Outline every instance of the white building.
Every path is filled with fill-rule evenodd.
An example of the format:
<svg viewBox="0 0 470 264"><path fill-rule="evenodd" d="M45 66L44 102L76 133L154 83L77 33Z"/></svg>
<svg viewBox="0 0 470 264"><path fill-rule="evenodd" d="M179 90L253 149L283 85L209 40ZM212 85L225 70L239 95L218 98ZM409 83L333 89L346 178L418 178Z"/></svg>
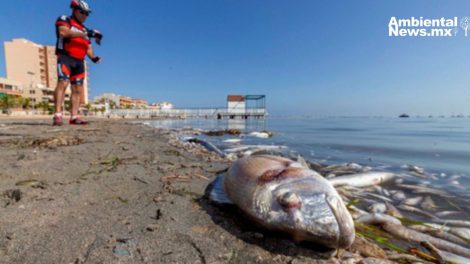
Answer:
<svg viewBox="0 0 470 264"><path fill-rule="evenodd" d="M227 110L229 114L244 114L246 111L246 107L245 100L244 96L238 95L228 95L227 100Z"/></svg>
<svg viewBox="0 0 470 264"><path fill-rule="evenodd" d="M158 104L162 110L171 109L173 108L173 104L169 102L163 102Z"/></svg>
<svg viewBox="0 0 470 264"><path fill-rule="evenodd" d="M116 106L116 107L120 107L120 95L117 95L113 93L104 93L104 94L97 96L94 97L94 102L96 103L103 99L104 99L105 102L107 100L115 102Z"/></svg>

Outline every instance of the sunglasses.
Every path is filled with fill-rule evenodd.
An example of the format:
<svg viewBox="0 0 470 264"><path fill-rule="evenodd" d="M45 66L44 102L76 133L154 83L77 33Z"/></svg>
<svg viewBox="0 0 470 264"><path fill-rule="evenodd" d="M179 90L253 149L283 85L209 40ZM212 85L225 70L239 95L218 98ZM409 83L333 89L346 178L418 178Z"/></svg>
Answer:
<svg viewBox="0 0 470 264"><path fill-rule="evenodd" d="M79 12L83 15L89 16L90 13L86 11L82 10L79 10Z"/></svg>

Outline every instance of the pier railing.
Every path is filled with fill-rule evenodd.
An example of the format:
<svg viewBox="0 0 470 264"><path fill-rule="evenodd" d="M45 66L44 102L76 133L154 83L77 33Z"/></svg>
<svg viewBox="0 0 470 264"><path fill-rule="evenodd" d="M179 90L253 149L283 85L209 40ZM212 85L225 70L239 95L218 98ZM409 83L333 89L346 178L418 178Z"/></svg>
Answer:
<svg viewBox="0 0 470 264"><path fill-rule="evenodd" d="M264 118L266 114L266 108L260 108L248 109L240 111L238 109L234 111L226 108L194 108L192 109L110 109L105 114L112 117L133 118L217 118L219 119L224 118L237 119L260 118Z"/></svg>

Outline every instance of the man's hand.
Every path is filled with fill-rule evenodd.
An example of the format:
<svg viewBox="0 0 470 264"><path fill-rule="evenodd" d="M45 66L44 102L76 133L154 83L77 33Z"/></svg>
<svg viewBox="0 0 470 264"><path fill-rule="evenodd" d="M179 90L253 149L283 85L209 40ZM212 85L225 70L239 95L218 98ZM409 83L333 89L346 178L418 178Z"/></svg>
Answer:
<svg viewBox="0 0 470 264"><path fill-rule="evenodd" d="M95 58L91 58L92 62L96 64L99 64L101 61L101 57L97 56L93 57Z"/></svg>
<svg viewBox="0 0 470 264"><path fill-rule="evenodd" d="M87 36L90 38L95 38L95 40L96 44L101 45L101 41L103 37L103 36L100 31L96 30L88 30L87 32Z"/></svg>

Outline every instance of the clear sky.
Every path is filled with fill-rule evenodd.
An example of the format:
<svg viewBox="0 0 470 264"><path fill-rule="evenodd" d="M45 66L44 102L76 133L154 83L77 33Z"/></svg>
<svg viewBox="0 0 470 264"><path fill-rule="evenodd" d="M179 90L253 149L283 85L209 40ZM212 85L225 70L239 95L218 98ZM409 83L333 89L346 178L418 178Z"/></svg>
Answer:
<svg viewBox="0 0 470 264"><path fill-rule="evenodd" d="M268 110L272 114L341 115L397 115L404 112L414 115L464 114L470 116L470 32L467 38L460 27L456 37L388 37L388 24L392 16L399 18L421 17L432 18L470 16L470 1L441 1L423 0L381 1L245 0L87 0L93 11L85 25L101 30L104 34L103 45L94 49L103 59L103 64L90 66L90 81L92 97L106 91L146 99L151 102L170 101L177 107L201 107L224 106L227 94L266 94ZM3 2L0 11L0 42L17 38L25 38L41 44L55 45L54 21L61 14L70 14L69 0L16 0ZM0 76L5 76L4 53L0 52Z"/></svg>

